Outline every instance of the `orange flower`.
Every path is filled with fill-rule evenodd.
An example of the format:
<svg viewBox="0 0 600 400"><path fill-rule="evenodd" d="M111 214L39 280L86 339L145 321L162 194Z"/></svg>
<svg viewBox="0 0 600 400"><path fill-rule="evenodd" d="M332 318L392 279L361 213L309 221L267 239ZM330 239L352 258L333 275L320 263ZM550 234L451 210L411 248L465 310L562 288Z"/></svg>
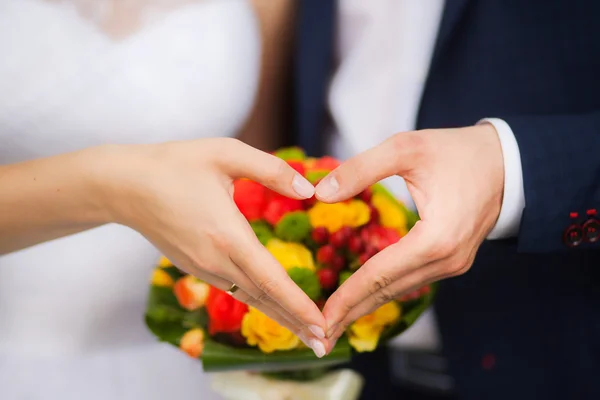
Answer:
<svg viewBox="0 0 600 400"><path fill-rule="evenodd" d="M188 331L184 334L180 341L180 349L186 353L193 358L197 358L201 356L204 348L204 332L201 328L197 328Z"/></svg>
<svg viewBox="0 0 600 400"><path fill-rule="evenodd" d="M209 291L210 286L204 282L191 275L187 275L179 279L178 279L174 286L174 293L180 305L184 308L191 311L200 308L205 304Z"/></svg>

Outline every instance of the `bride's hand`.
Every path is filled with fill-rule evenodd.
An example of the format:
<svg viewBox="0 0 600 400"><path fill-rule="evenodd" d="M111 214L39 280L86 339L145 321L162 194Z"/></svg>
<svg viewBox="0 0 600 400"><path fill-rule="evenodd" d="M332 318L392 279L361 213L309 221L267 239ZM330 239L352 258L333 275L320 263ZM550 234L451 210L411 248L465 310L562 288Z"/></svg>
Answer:
<svg viewBox="0 0 600 400"><path fill-rule="evenodd" d="M235 139L205 139L193 141L136 146L112 149L119 154L111 164L110 182L104 192L112 220L139 231L170 259L187 272L222 290L229 290L234 282L239 288L233 295L241 301L259 309L295 333L321 357L325 352L325 321L319 309L289 277L284 269L261 244L233 201L233 180L237 178L249 178L283 195L297 199L310 198L314 192L313 186L281 159L248 146Z"/></svg>

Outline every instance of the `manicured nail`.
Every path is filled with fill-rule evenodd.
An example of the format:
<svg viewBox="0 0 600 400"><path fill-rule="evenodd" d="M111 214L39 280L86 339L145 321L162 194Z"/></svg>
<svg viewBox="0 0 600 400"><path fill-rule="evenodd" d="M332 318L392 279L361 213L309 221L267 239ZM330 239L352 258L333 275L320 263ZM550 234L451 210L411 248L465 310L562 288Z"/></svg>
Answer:
<svg viewBox="0 0 600 400"><path fill-rule="evenodd" d="M316 191L319 197L326 199L333 196L338 192L339 188L339 183L335 177L327 177L317 185Z"/></svg>
<svg viewBox="0 0 600 400"><path fill-rule="evenodd" d="M315 354L318 358L322 358L325 354L326 352L323 343L316 339L310 339L309 342L311 348L314 352Z"/></svg>
<svg viewBox="0 0 600 400"><path fill-rule="evenodd" d="M310 331L312 333L318 338L320 339L324 339L325 338L325 334L324 330L320 327L315 325L311 325L307 327Z"/></svg>
<svg viewBox="0 0 600 400"><path fill-rule="evenodd" d="M330 338L331 338L336 331L337 331L339 324L335 324L329 328L327 332L327 337Z"/></svg>
<svg viewBox="0 0 600 400"><path fill-rule="evenodd" d="M304 344L305 345L310 348L311 346L309 342L309 341L304 334L298 333L297 336Z"/></svg>
<svg viewBox="0 0 600 400"><path fill-rule="evenodd" d="M312 184L302 176L300 174L296 174L293 179L292 186L296 193L304 198L310 198L315 194L315 190Z"/></svg>

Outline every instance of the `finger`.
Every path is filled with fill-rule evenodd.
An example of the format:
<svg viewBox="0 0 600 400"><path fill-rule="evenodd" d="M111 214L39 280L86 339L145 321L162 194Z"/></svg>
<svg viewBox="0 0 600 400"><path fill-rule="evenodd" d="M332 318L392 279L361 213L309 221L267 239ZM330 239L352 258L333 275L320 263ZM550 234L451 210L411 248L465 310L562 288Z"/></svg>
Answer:
<svg viewBox="0 0 600 400"><path fill-rule="evenodd" d="M240 301L245 303L259 310L270 318L288 329L302 341L307 347L312 349L317 357L321 358L325 353L325 349L329 346L329 342L326 340L321 341L315 338L312 334L308 333L294 322L289 320L286 316L268 305L258 301L248 294L241 290L239 290L234 293L234 297Z"/></svg>
<svg viewBox="0 0 600 400"><path fill-rule="evenodd" d="M233 262L237 264L252 281L261 292L261 301L271 298L297 320L311 331L317 338L321 339L325 337L325 319L316 304L294 283L285 270L266 249L260 243L253 234L251 238L239 242L237 249L231 256Z"/></svg>
<svg viewBox="0 0 600 400"><path fill-rule="evenodd" d="M437 273L439 267L436 262L422 268L407 275L390 285L387 289L387 293L383 294L376 293L370 296L354 307L336 327L330 338L330 342L335 343L351 324L363 316L370 314L384 305L395 300L389 300L388 295L391 295L395 299L405 294L413 291L438 280Z"/></svg>
<svg viewBox="0 0 600 400"><path fill-rule="evenodd" d="M229 260L230 268L225 268L224 277L237 285L249 297L238 298L238 292L234 292L234 297L247 304L253 306L262 310L262 307L267 307L272 310L278 315L277 322L294 332L308 339L315 338L315 335L301 322L270 297L265 295L233 260ZM324 339L322 337L317 339Z"/></svg>
<svg viewBox="0 0 600 400"><path fill-rule="evenodd" d="M298 199L311 198L314 194L314 188L312 184L296 171L285 161L277 157L254 148L239 141L235 141L227 150L229 157L223 161L221 167L231 178L247 178L259 183L287 197Z"/></svg>
<svg viewBox="0 0 600 400"><path fill-rule="evenodd" d="M323 314L326 318L328 330L327 337L329 337L338 326L357 305L376 293L384 299L390 295L388 302L394 298L390 292L389 287L392 283L429 262L423 256L426 242L422 223L417 223L409 233L398 242L385 249L370 259L339 287L329 298L323 310Z"/></svg>
<svg viewBox="0 0 600 400"><path fill-rule="evenodd" d="M401 174L412 168L420 147L421 138L414 132L406 132L395 135L376 146L348 160L333 171L316 186L316 195L319 200L329 203L341 201L352 197L378 181L397 174Z"/></svg>
<svg viewBox="0 0 600 400"><path fill-rule="evenodd" d="M193 274L199 279L214 287L223 291L228 291L231 287L233 282L241 282L236 284L239 288L232 296L238 300L250 306L258 309L270 318L288 329L298 337L305 345L313 350L316 356L320 358L324 355L329 343L327 339L316 339L315 335L271 299L266 302L262 301L257 298L255 287L248 277L242 278L243 272L235 274L223 274L229 276L235 277L230 280L215 275L205 271L198 271ZM251 295L243 287L248 287L255 291L255 296ZM240 269L235 265L235 269Z"/></svg>

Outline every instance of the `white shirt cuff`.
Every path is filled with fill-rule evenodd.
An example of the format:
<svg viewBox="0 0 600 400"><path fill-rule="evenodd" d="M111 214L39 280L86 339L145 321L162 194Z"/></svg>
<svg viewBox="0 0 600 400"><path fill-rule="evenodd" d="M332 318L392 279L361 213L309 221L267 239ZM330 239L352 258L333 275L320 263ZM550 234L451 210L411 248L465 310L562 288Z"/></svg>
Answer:
<svg viewBox="0 0 600 400"><path fill-rule="evenodd" d="M513 132L509 125L503 120L495 118L487 118L478 122L478 124L488 123L494 126L500 141L503 155L504 165L504 189L503 200L500 213L496 224L487 237L488 240L503 239L517 236L525 204L525 199L523 181L523 175L519 147Z"/></svg>

